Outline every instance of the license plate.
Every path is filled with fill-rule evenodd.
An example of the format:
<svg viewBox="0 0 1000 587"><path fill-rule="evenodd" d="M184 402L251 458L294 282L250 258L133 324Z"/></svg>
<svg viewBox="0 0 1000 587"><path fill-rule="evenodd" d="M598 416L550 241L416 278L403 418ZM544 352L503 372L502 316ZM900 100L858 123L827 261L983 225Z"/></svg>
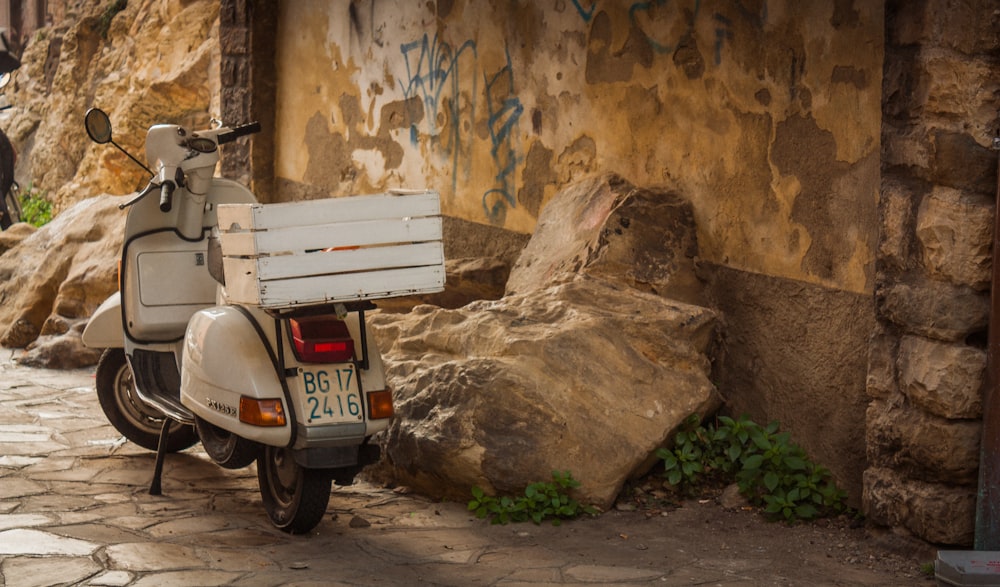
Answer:
<svg viewBox="0 0 1000 587"><path fill-rule="evenodd" d="M364 405L360 394L356 371L352 363L319 367L302 367L300 374L300 394L304 401L303 410L306 423L310 425L364 421Z"/></svg>

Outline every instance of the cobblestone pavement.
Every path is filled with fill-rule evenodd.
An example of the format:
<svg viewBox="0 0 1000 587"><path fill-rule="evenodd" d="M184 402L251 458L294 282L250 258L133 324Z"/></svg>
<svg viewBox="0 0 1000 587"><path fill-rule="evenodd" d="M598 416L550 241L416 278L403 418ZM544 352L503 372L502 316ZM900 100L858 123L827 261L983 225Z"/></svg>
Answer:
<svg viewBox="0 0 1000 587"><path fill-rule="evenodd" d="M106 421L95 398L93 371L53 371L22 368L7 360L0 362L0 581L6 587L65 585L121 586L172 585L543 585L547 584L690 585L907 585L927 582L914 567L902 574L871 564L875 557L808 527L770 530L784 537L781 541L746 534L751 515L698 504L651 518L639 512L610 512L598 518L562 524L492 526L467 514L463 504L439 503L365 484L335 489L326 518L309 536L290 536L271 528L259 497L254 467L230 472L213 465L198 448L167 457L162 497L147 494L154 455L125 441ZM807 542L815 547L805 554L796 547Z"/></svg>

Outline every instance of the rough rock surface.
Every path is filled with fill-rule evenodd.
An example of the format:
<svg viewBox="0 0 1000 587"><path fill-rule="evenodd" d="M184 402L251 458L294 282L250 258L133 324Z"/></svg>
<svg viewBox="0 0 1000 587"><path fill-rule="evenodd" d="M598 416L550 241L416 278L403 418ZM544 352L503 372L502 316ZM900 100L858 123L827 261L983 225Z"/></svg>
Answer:
<svg viewBox="0 0 1000 587"><path fill-rule="evenodd" d="M385 440L386 455L399 480L431 495L466 496L472 484L502 493L518 492L533 481L549 481L551 470L570 470L581 483L582 497L608 507L627 478L644 470L651 452L664 444L677 425L692 413L706 414L719 404L707 375L709 366L705 351L711 341L716 318L712 311L638 292L604 280L584 277L569 283L448 310L422 305L401 319L386 315L374 316L374 329L383 346L397 400L397 415Z"/></svg>
<svg viewBox="0 0 1000 587"><path fill-rule="evenodd" d="M46 193L60 212L75 202L100 193L128 194L144 178L144 172L114 148L92 146L82 131L84 112L95 105L110 113L117 141L141 159L146 128L163 121L208 123L218 80L218 2L199 0L180 2L157 0L129 1L121 12L113 13L104 2L89 2L79 5L77 17L62 25L40 29L25 48L21 66L7 92L15 106L5 129L18 151L18 167L15 174L19 181Z"/></svg>
<svg viewBox="0 0 1000 587"><path fill-rule="evenodd" d="M701 284L695 276L694 267L697 245L692 208L678 193L667 190L638 188L616 175L611 174L592 177L570 186L558 197L549 202L541 213L534 234L516 263L507 284L506 293L524 293L545 284L570 279L579 274L601 276L672 299L693 303L701 302Z"/></svg>
<svg viewBox="0 0 1000 587"><path fill-rule="evenodd" d="M83 324L102 301L117 290L116 271L125 214L116 207L128 198L112 196L101 196L79 202L44 226L31 232L15 246L0 254L0 345L10 348L28 348L27 354L19 359L31 365L59 368L70 368L96 363L96 353L78 343Z"/></svg>
<svg viewBox="0 0 1000 587"><path fill-rule="evenodd" d="M382 472L429 495L463 498L474 484L496 493L516 493L534 481L550 481L552 470L568 470L581 482L580 499L608 507L628 477L643 472L652 464L651 453L666 442L679 424L692 413L704 414L717 408L720 399L709 379L708 349L714 340L715 312L633 288L635 274L648 266L605 263L603 270L573 275L572 264L560 265L558 259L606 259L614 255L615 238L588 238L613 232L627 241L627 230L669 225L677 206L657 207L644 201L652 192L635 189L619 178L607 177L575 185L557 195L550 206L556 211L591 208L596 214L575 216L558 229L553 221L542 225L510 275L515 287L499 300L474 302L458 310L419 305L408 315L375 314L371 327L381 346L396 395L397 416L383 440L386 458ZM614 210L649 210L622 224ZM680 223L672 243L694 234L692 225ZM538 271L543 259L560 269ZM534 238L556 244L558 253ZM566 237L548 240L555 230Z"/></svg>
<svg viewBox="0 0 1000 587"><path fill-rule="evenodd" d="M500 258L492 257L465 257L467 258L446 259L445 267L446 275L445 290L437 293L377 300L378 309L389 312L405 312L418 305L429 304L445 308L458 308L477 300L492 300L501 298L510 272L510 266Z"/></svg>

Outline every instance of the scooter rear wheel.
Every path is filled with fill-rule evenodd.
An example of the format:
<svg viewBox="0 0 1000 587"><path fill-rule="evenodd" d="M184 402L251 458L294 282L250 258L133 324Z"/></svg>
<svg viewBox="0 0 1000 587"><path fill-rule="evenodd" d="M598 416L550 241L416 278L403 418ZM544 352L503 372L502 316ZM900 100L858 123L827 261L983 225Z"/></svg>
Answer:
<svg viewBox="0 0 1000 587"><path fill-rule="evenodd" d="M135 390L132 374L125 356L124 350L120 348L106 349L99 360L96 371L96 388L99 402L109 422L127 439L148 450L156 451L163 422L163 415L140 399ZM172 453L187 449L199 441L193 426L174 422L171 426L166 451Z"/></svg>
<svg viewBox="0 0 1000 587"><path fill-rule="evenodd" d="M331 472L325 469L307 469L296 463L290 451L279 447L266 446L258 459L257 465L259 486L264 506L273 525L282 530L293 534L304 533L313 529L322 519L328 506L332 483Z"/></svg>

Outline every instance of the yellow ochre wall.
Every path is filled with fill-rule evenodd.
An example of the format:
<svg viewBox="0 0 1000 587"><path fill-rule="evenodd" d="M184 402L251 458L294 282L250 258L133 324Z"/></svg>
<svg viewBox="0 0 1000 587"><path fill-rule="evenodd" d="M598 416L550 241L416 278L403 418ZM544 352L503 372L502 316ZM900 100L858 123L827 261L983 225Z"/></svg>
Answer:
<svg viewBox="0 0 1000 587"><path fill-rule="evenodd" d="M380 191L392 187L427 187L441 191L445 214L524 233L531 232L541 207L564 185L587 174L614 171L639 185L674 185L694 203L701 259L727 267L856 293L871 292L876 198L878 193L883 11L881 2L774 0L639 1L557 0L550 2L459 0L434 2L287 0L280 5L277 47L276 176L281 200Z"/></svg>

